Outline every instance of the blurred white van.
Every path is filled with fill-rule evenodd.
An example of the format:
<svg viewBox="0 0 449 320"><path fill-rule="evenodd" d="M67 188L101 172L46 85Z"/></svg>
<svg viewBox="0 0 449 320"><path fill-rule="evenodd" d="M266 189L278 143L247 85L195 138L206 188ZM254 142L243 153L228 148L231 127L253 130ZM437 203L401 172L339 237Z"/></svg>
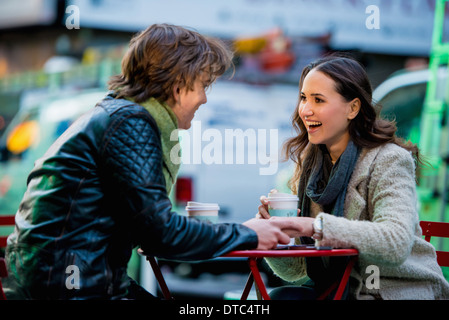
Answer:
<svg viewBox="0 0 449 320"><path fill-rule="evenodd" d="M182 162L173 198L179 212L183 213L186 201L212 202L220 204L220 222L242 222L254 217L260 202L260 195L267 194L273 187L284 188L278 185L279 175L288 164L281 161L282 146L285 140L294 134L291 124L291 116L295 109L298 96L298 88L294 85L273 85L259 86L242 83L220 81L214 85L208 95L208 102L197 111L189 130L179 131L182 149Z"/></svg>

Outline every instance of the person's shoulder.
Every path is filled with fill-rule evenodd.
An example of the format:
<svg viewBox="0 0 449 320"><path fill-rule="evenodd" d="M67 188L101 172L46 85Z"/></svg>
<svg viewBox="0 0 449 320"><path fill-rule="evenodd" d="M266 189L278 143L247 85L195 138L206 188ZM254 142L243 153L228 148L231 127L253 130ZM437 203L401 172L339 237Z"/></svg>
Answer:
<svg viewBox="0 0 449 320"><path fill-rule="evenodd" d="M392 165L399 162L403 164L405 163L414 164L413 156L411 152L403 147L394 143L386 143L371 149L366 150L366 157L371 159L374 162L381 163L384 165Z"/></svg>
<svg viewBox="0 0 449 320"><path fill-rule="evenodd" d="M125 99L121 98L116 98L112 95L108 94L105 98L98 103L97 106L103 109L109 117L111 121L111 127L115 128L119 126L131 126L137 129L142 125L147 126L148 123L150 128L155 132L159 132L156 122L149 112L142 106L130 100Z"/></svg>
<svg viewBox="0 0 449 320"><path fill-rule="evenodd" d="M96 105L102 108L110 115L108 116L112 117L123 116L135 114L142 114L150 116L148 112L140 105L130 100L122 98L117 98L110 93Z"/></svg>
<svg viewBox="0 0 449 320"><path fill-rule="evenodd" d="M412 153L408 150L401 146L394 143L387 143L375 148L378 149L379 154L387 156L394 156L406 158L412 158Z"/></svg>

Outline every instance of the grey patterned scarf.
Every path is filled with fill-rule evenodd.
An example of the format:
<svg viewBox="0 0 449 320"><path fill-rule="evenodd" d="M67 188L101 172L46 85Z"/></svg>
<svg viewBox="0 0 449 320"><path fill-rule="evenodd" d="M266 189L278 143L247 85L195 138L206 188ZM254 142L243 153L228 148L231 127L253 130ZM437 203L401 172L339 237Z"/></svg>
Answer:
<svg viewBox="0 0 449 320"><path fill-rule="evenodd" d="M336 216L343 216L344 205L344 201L346 193L346 188L349 182L351 175L360 153L360 148L354 145L353 141L349 141L348 145L343 153L333 166L330 155L324 145L320 145L316 160L316 165L309 174L302 175L299 183L298 192L299 202L298 207L301 211L301 216L310 216L310 200L322 206L325 212L330 213ZM308 161L312 161L309 156L305 161L304 167L307 167Z"/></svg>
<svg viewBox="0 0 449 320"><path fill-rule="evenodd" d="M330 155L324 145L320 145L316 160L316 164L310 172L305 172L301 176L298 189L299 202L298 207L301 211L301 216L310 216L310 205L312 201L322 206L324 212L337 216L343 216L344 212L344 202L346 194L346 190L354 168L360 154L361 148L357 147L351 140L343 153L333 166ZM307 270L308 275L315 283L317 290L323 290L341 276L346 264L347 257L334 257L327 259L318 258L306 258ZM313 243L313 239L306 237L302 237L301 242L309 244ZM307 168L308 161L315 161L310 156L305 160L304 167Z"/></svg>

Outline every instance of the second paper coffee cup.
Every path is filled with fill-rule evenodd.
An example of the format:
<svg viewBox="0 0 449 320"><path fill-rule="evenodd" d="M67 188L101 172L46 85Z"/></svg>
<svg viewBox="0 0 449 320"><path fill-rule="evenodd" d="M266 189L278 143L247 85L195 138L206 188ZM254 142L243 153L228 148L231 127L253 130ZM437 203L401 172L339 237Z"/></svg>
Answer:
<svg viewBox="0 0 449 320"><path fill-rule="evenodd" d="M186 210L188 217L195 218L199 220L206 221L213 223L217 223L218 221L219 206L215 203L204 203L189 201L191 202L187 202Z"/></svg>

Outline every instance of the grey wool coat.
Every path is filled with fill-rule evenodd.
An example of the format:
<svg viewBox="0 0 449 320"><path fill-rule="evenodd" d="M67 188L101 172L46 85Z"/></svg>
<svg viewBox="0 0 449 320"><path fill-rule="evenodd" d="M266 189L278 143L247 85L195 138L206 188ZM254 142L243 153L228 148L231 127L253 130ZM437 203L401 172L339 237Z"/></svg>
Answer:
<svg viewBox="0 0 449 320"><path fill-rule="evenodd" d="M422 238L422 231L419 224L415 178L415 164L410 152L394 144L387 144L373 149L363 149L355 167L347 188L344 209L344 217L338 217L322 212L319 206L315 204L315 212L311 215L323 215L323 238L322 245L337 248L356 248L359 252L359 258L351 274L350 299L371 299L379 296L383 299L449 299L449 284L443 276L441 269L437 263L435 250L433 246ZM296 281L306 276L304 258L283 258L281 259L266 259L269 265L277 275L287 281ZM369 266L375 266L379 272L379 281L377 286L367 285L366 279L374 274Z"/></svg>

